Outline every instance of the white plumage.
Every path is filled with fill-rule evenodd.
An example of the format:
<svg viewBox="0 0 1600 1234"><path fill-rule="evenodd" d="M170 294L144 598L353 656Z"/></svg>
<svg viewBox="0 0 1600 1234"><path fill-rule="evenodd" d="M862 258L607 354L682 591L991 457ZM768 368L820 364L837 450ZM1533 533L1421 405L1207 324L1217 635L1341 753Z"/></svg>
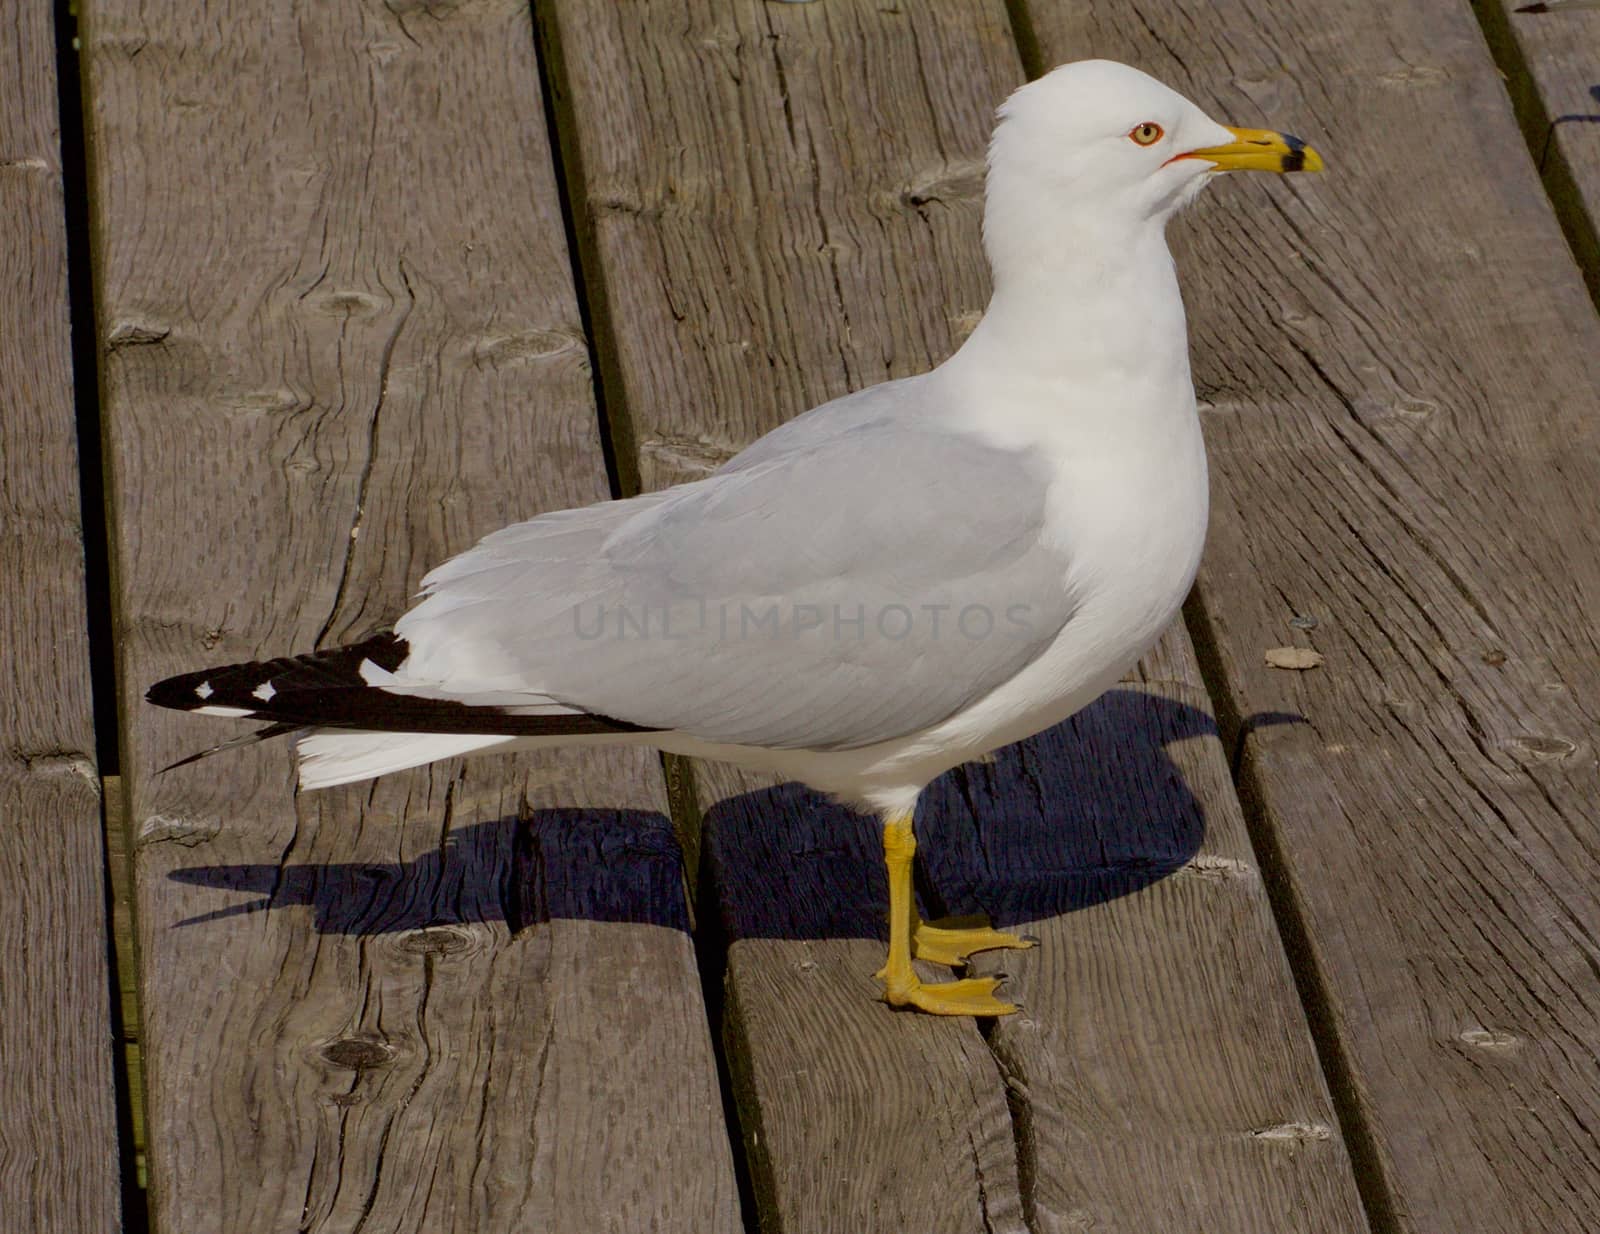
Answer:
<svg viewBox="0 0 1600 1234"><path fill-rule="evenodd" d="M1224 127L1163 85L1129 67L1093 60L1064 67L1019 90L1003 105L991 145L983 236L995 283L987 313L961 349L931 373L854 393L801 416L757 442L709 478L656 494L548 515L500 531L426 576L422 601L398 621L392 638L318 656L191 675L155 687L155 701L214 712L241 707L280 726L297 725L301 786L319 788L460 754L573 741L635 742L742 763L806 782L886 818L893 888L910 845L909 816L920 790L942 771L1059 722L1103 692L1149 648L1178 611L1199 563L1207 515L1206 463L1190 376L1183 308L1164 225L1219 169L1316 170L1321 160L1294 137ZM990 986L921 987L898 958L909 945L892 927L888 998L936 1010L999 1014ZM933 955L1021 943L991 931L981 939L928 948ZM902 918L907 884L891 896Z"/></svg>

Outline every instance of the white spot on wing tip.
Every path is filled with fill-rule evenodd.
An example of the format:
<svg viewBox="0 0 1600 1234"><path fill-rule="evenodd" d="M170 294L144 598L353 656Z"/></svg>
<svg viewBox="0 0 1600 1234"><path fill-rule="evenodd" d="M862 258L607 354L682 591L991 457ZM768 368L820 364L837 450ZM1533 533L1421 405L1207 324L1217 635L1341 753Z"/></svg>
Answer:
<svg viewBox="0 0 1600 1234"><path fill-rule="evenodd" d="M194 694L202 700L209 698L214 692L208 681L202 681L195 689Z"/></svg>
<svg viewBox="0 0 1600 1234"><path fill-rule="evenodd" d="M395 674L384 669L369 658L363 658L358 665L358 673L364 683L370 686L381 686L395 680Z"/></svg>
<svg viewBox="0 0 1600 1234"><path fill-rule="evenodd" d="M264 702L270 702L277 692L270 681L263 682L252 691L252 695Z"/></svg>
<svg viewBox="0 0 1600 1234"><path fill-rule="evenodd" d="M250 709L224 706L203 706L195 709L198 713L229 718L249 717L254 714Z"/></svg>

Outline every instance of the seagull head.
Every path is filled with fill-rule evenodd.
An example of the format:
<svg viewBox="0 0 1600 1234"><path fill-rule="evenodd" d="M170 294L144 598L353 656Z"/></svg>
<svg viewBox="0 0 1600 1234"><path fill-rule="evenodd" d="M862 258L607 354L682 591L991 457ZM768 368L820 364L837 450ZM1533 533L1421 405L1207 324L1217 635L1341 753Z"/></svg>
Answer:
<svg viewBox="0 0 1600 1234"><path fill-rule="evenodd" d="M1001 107L989 154L989 210L986 233L996 226L1027 231L1036 246L1055 220L1068 232L1159 229L1218 173L1247 170L1279 173L1321 170L1322 158L1299 138L1270 130L1231 127L1218 123L1193 103L1144 72L1112 61L1090 60L1066 64L1015 91Z"/></svg>

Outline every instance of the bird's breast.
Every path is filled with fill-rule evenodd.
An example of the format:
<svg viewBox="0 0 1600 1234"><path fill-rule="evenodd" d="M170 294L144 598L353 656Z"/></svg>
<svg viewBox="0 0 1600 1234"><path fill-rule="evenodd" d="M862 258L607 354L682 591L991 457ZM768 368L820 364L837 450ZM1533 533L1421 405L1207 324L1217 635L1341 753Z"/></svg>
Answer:
<svg viewBox="0 0 1600 1234"><path fill-rule="evenodd" d="M1036 731L1070 715L1118 680L1155 643L1179 611L1199 566L1208 516L1208 491L1205 456L1198 422L1193 413L1170 420L1167 430L1135 445L1111 436L1089 449L1082 438L1056 457L1045 532L1057 544L1068 566L1063 585L1070 597L1072 615L1052 645L1024 672L1003 701L1017 710L1003 722L1007 731Z"/></svg>
<svg viewBox="0 0 1600 1234"><path fill-rule="evenodd" d="M1068 586L1082 610L1103 611L1128 629L1131 644L1154 639L1175 613L1195 576L1204 542L1209 506L1206 461L1197 417L1192 413L1171 417L1161 431L1141 434L1134 440L1108 440L1058 459L1047 515L1048 534L1060 545L1069 564Z"/></svg>

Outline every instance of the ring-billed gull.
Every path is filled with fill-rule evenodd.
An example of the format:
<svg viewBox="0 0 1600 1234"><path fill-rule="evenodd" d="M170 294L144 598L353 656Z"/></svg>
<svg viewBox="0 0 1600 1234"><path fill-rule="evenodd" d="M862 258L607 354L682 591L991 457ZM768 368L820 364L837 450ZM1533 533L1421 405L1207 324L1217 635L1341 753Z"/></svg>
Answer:
<svg viewBox="0 0 1600 1234"><path fill-rule="evenodd" d="M349 782L459 754L571 742L640 743L778 772L880 816L890 892L886 1001L941 1014L1004 1015L995 978L922 983L912 956L958 965L975 950L1029 946L1030 940L991 929L941 930L918 921L912 898L913 808L922 788L946 770L1062 721L1119 680L1174 618L1198 568L1208 511L1205 457L1190 375L1184 313L1164 226L1217 172L1318 170L1322 160L1299 139L1268 131L1225 127L1145 73L1108 61L1068 64L1017 90L1001 107L990 148L983 236L995 287L984 318L954 356L929 373L868 388L809 411L762 438L708 478L643 496L544 515L497 532L424 577L422 600L387 632L350 647L187 674L158 683L147 697L164 706L273 722L266 734L295 731L302 788Z"/></svg>

